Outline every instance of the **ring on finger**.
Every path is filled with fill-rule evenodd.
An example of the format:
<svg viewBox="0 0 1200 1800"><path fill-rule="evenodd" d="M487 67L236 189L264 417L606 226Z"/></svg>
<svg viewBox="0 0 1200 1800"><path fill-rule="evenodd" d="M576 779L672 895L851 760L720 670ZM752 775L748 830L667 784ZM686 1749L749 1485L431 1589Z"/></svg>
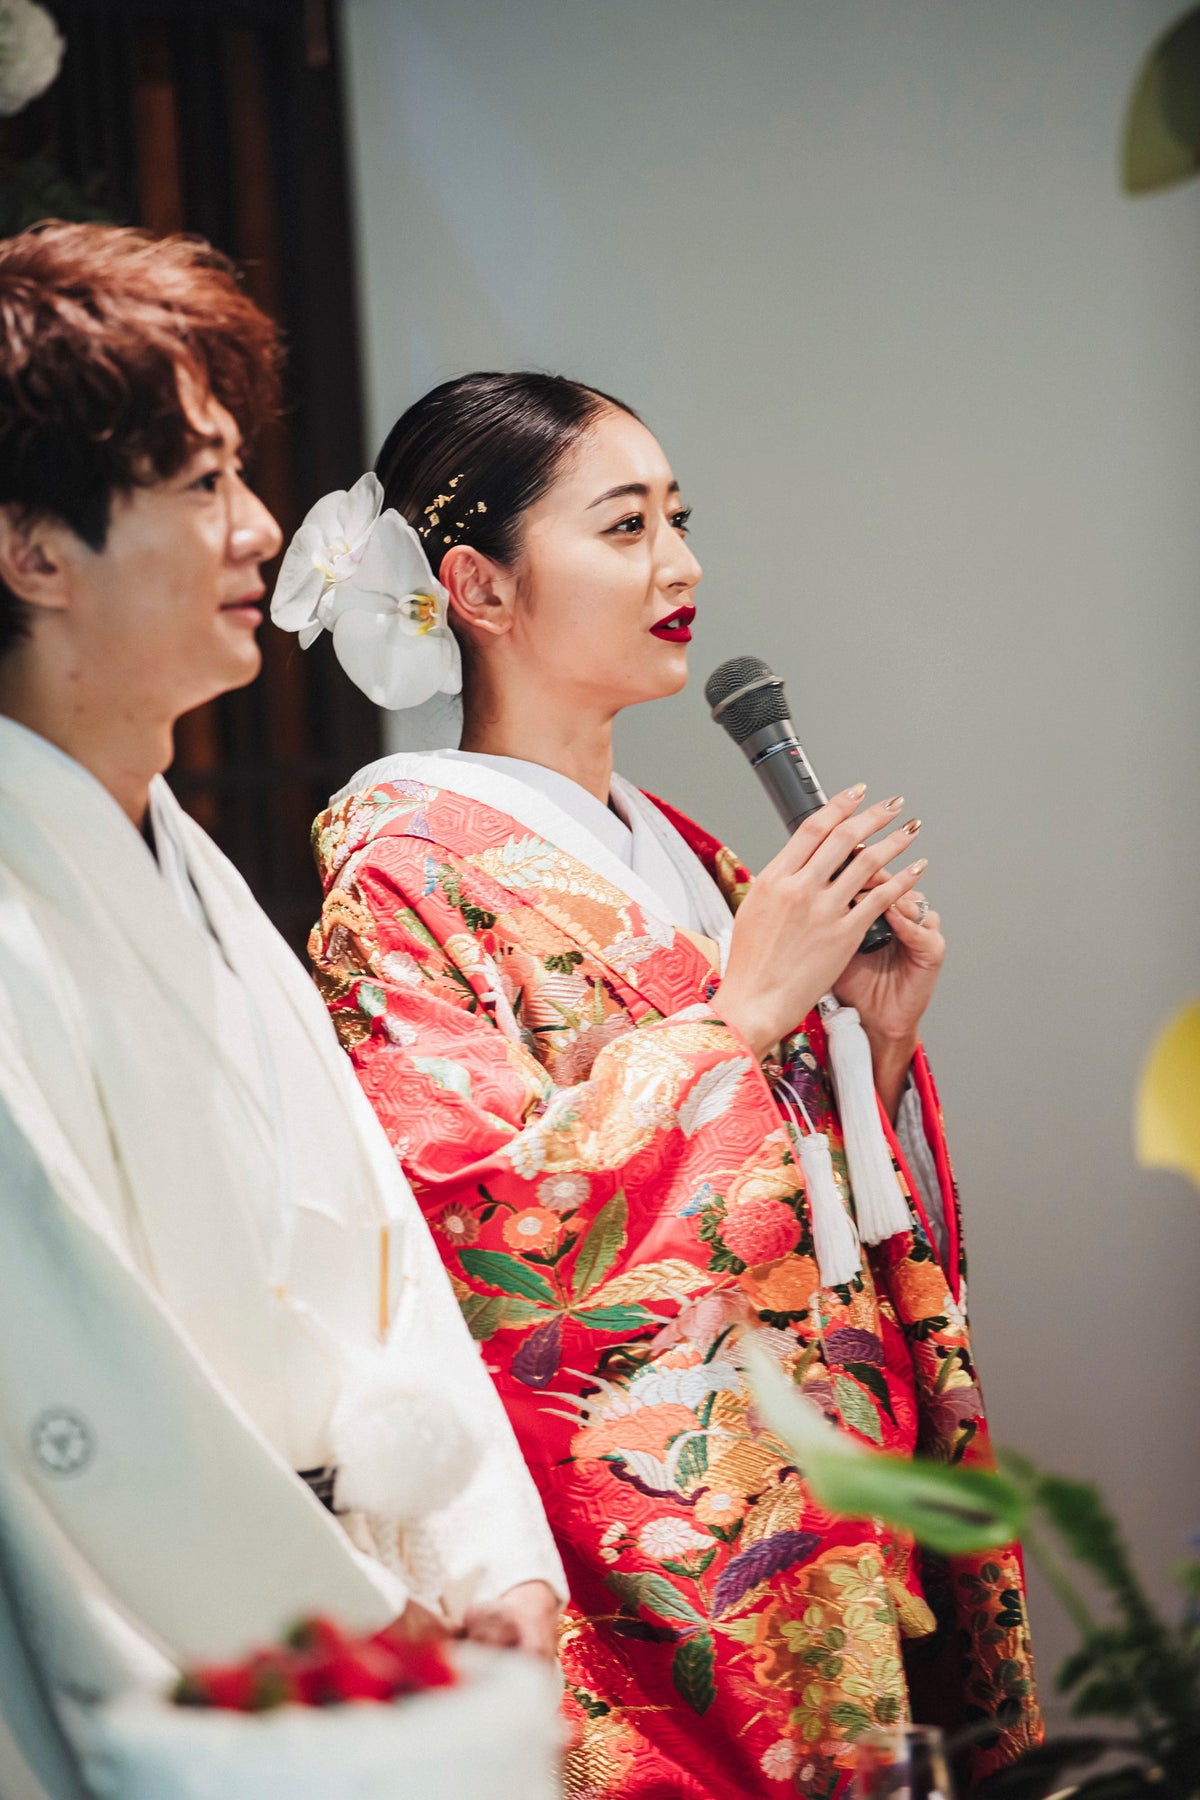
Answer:
<svg viewBox="0 0 1200 1800"><path fill-rule="evenodd" d="M930 903L927 898L923 897L917 902L917 913L915 923L919 926L923 926L930 909Z"/></svg>

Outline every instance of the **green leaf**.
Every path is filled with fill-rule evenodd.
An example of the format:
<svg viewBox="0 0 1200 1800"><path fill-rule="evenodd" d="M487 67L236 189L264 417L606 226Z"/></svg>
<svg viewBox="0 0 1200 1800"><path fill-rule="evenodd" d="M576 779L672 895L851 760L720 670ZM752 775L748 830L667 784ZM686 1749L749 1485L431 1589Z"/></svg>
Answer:
<svg viewBox="0 0 1200 1800"><path fill-rule="evenodd" d="M411 1059L414 1066L433 1080L439 1088L456 1093L465 1101L471 1102L473 1097L470 1078L467 1069L460 1064L442 1057L427 1057L414 1055Z"/></svg>
<svg viewBox="0 0 1200 1800"><path fill-rule="evenodd" d="M675 1688L693 1712L703 1715L713 1703L716 1694L714 1674L715 1652L712 1636L706 1632L686 1640L679 1646L672 1660L672 1678Z"/></svg>
<svg viewBox="0 0 1200 1800"><path fill-rule="evenodd" d="M571 1315L580 1323L591 1329L610 1332L639 1330L657 1322L654 1315L642 1306L616 1306L574 1310Z"/></svg>
<svg viewBox="0 0 1200 1800"><path fill-rule="evenodd" d="M628 1217L628 1207L624 1192L619 1190L602 1208L580 1245L573 1276L573 1290L575 1298L580 1299L608 1273L625 1243Z"/></svg>
<svg viewBox="0 0 1200 1800"><path fill-rule="evenodd" d="M441 960L442 952L438 941L413 909L405 907L397 909L395 916L396 922L427 949L433 951Z"/></svg>
<svg viewBox="0 0 1200 1800"><path fill-rule="evenodd" d="M359 1010L370 1018L375 1018L387 1012L387 997L383 987L360 980L356 990L356 1002Z"/></svg>
<svg viewBox="0 0 1200 1800"><path fill-rule="evenodd" d="M704 1624L703 1618L665 1578L651 1574L626 1573L617 1571L606 1576L606 1583L624 1605L636 1610L645 1607L662 1617L687 1623Z"/></svg>
<svg viewBox="0 0 1200 1800"><path fill-rule="evenodd" d="M987 1471L946 1466L919 1458L909 1460L867 1448L837 1429L791 1385L772 1358L747 1333L744 1355L762 1417L772 1434L784 1444L822 1506L851 1518L880 1518L942 1554L956 1555L1010 1542L1020 1534L1026 1508L1015 1483Z"/></svg>
<svg viewBox="0 0 1200 1800"><path fill-rule="evenodd" d="M717 1547L714 1543L712 1548L700 1555L698 1559L694 1559L687 1563L670 1560L663 1560L662 1567L670 1573L682 1576L689 1579L696 1580L705 1573L717 1554Z"/></svg>
<svg viewBox="0 0 1200 1800"><path fill-rule="evenodd" d="M895 1418L886 1379L881 1369L865 1362L853 1361L843 1365L845 1372L867 1387L895 1423Z"/></svg>
<svg viewBox="0 0 1200 1800"><path fill-rule="evenodd" d="M521 1327L535 1320L546 1320L547 1316L545 1309L537 1304L514 1296L499 1301L502 1307L501 1327Z"/></svg>
<svg viewBox="0 0 1200 1800"><path fill-rule="evenodd" d="M875 1444L882 1444L882 1430L877 1409L868 1396L863 1393L850 1378L839 1372L834 1375L833 1383L837 1405L846 1423L870 1438Z"/></svg>
<svg viewBox="0 0 1200 1800"><path fill-rule="evenodd" d="M531 1300L539 1300L553 1306L557 1303L554 1290L542 1276L514 1257L502 1253L471 1248L460 1251L460 1260L467 1273L490 1286L500 1288L507 1294L518 1295Z"/></svg>
<svg viewBox="0 0 1200 1800"><path fill-rule="evenodd" d="M1153 192L1185 180L1200 169L1200 12L1194 7L1175 22L1153 48L1140 71L1128 109L1122 147L1122 176L1126 190L1132 194Z"/></svg>
<svg viewBox="0 0 1200 1800"><path fill-rule="evenodd" d="M680 1453L676 1465L676 1476L681 1484L697 1480L707 1471L708 1465L707 1439L697 1434L689 1439Z"/></svg>
<svg viewBox="0 0 1200 1800"><path fill-rule="evenodd" d="M830 1707L829 1716L831 1723L837 1724L848 1737L853 1733L860 1733L870 1727L871 1723L870 1717L863 1707L851 1702L841 1701Z"/></svg>
<svg viewBox="0 0 1200 1800"><path fill-rule="evenodd" d="M473 1338L480 1342L490 1339L502 1323L506 1301L501 1297L469 1292L460 1301L460 1308Z"/></svg>

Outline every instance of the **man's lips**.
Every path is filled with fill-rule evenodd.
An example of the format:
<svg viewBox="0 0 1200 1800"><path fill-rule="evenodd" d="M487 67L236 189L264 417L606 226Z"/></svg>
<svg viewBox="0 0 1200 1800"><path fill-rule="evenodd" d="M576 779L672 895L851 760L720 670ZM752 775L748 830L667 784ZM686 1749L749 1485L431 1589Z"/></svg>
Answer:
<svg viewBox="0 0 1200 1800"><path fill-rule="evenodd" d="M690 603L680 607L650 628L651 634L664 641L686 643L691 641L690 627L696 616L696 608Z"/></svg>
<svg viewBox="0 0 1200 1800"><path fill-rule="evenodd" d="M265 595L265 588L261 587L235 600L223 603L219 610L225 612L248 611L252 609L257 613L259 609L259 604Z"/></svg>

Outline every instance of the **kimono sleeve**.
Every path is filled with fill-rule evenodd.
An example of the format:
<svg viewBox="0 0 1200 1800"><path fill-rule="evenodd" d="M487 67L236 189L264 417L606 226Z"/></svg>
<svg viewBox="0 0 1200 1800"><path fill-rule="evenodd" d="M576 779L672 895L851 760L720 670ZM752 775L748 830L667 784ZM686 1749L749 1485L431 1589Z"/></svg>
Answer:
<svg viewBox="0 0 1200 1800"><path fill-rule="evenodd" d="M442 1597L452 1613L466 1604L494 1600L521 1582L543 1580L565 1604L568 1583L535 1487L491 1379L465 1325L425 1224L414 1207L404 1235L403 1262L407 1300L394 1321L389 1342L401 1367L415 1366L430 1371L437 1386L468 1421L480 1457L473 1475L455 1499L426 1518L423 1529L432 1537L445 1586Z"/></svg>
<svg viewBox="0 0 1200 1800"><path fill-rule="evenodd" d="M587 1175L596 1203L623 1186L631 1201L670 1196L692 1164L741 1166L780 1128L779 1114L758 1061L740 1037L701 1004L639 1022L620 1013L582 1081L555 1085L516 1020L490 947L421 882L428 842L384 837L329 899L309 947L334 1023L424 1211L445 1247L469 1249L473 1224L461 1209L485 1203L516 1214L544 1211L546 1183L559 1175ZM505 1234L514 1249L536 1249L537 1219L512 1220ZM528 959L517 921L501 949ZM443 866L455 858L438 847Z"/></svg>

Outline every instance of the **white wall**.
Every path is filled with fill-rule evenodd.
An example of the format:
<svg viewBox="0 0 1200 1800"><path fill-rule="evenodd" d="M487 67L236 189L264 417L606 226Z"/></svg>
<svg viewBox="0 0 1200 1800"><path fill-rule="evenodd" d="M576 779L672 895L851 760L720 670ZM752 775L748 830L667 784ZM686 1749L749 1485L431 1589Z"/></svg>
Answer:
<svg viewBox="0 0 1200 1800"><path fill-rule="evenodd" d="M1118 194L1115 163L1123 106L1141 56L1179 0L601 0L347 0L372 437L432 382L472 367L536 365L576 374L629 398L663 439L695 511L693 544L708 569L688 694L627 720L622 766L761 860L777 841L771 814L702 706L703 677L726 654L758 652L787 674L802 735L829 789L863 778L878 796L902 787L926 822L927 890L944 912L953 952L929 1027L969 1218L974 1318L997 1435L1052 1465L1104 1481L1158 1586L1200 1514L1196 1390L1200 1353L1200 1201L1179 1179L1137 1170L1130 1151L1131 1088L1155 1025L1199 983L1197 730L1200 498L1200 184L1136 203ZM1038 1595L1034 1614L1047 1666L1066 1638L1052 1602Z"/></svg>

